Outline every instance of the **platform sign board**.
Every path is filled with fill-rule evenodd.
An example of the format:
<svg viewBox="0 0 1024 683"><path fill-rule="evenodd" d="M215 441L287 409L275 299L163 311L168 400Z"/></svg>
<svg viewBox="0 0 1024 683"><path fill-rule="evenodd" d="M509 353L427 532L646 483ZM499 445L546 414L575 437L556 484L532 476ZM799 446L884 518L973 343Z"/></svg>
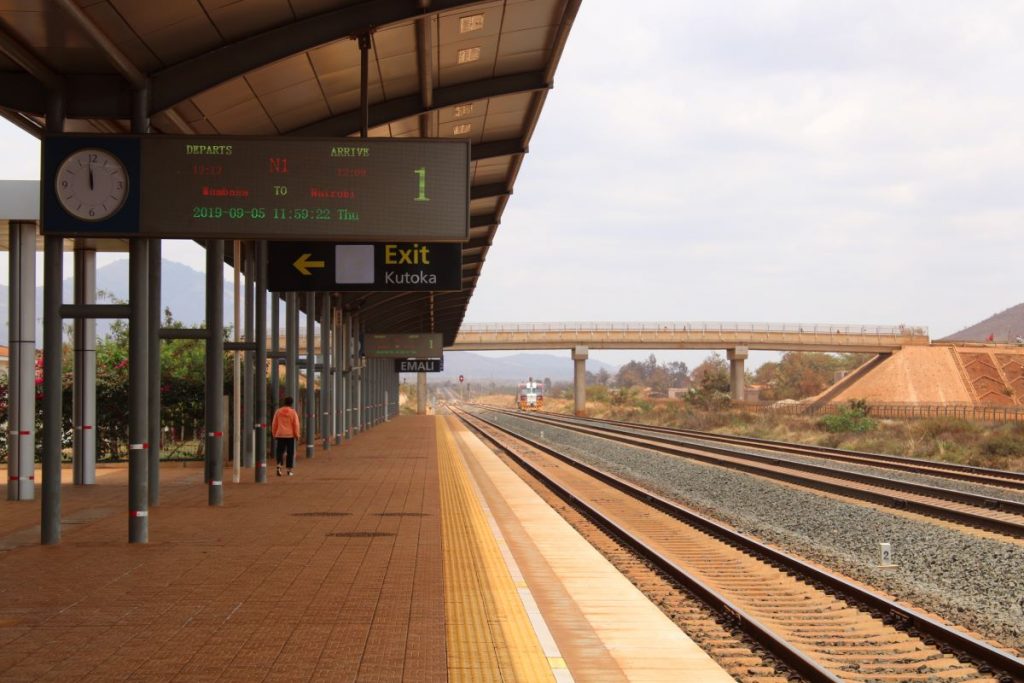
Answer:
<svg viewBox="0 0 1024 683"><path fill-rule="evenodd" d="M269 246L268 283L270 291L459 291L462 284L462 245L455 243L370 243L339 244L328 242L271 242Z"/></svg>
<svg viewBox="0 0 1024 683"><path fill-rule="evenodd" d="M414 373L423 372L436 373L443 372L444 368L443 359L405 359L405 360L395 360L395 371L399 373Z"/></svg>
<svg viewBox="0 0 1024 683"><path fill-rule="evenodd" d="M414 333L406 334L365 334L363 341L363 350L366 357L409 359L441 358L443 351L443 341L441 333Z"/></svg>
<svg viewBox="0 0 1024 683"><path fill-rule="evenodd" d="M42 226L45 234L75 236L254 239L288 238L297 240L427 242L462 242L469 238L469 179L470 145L467 140L172 136L107 136L65 135L46 137L43 143Z"/></svg>

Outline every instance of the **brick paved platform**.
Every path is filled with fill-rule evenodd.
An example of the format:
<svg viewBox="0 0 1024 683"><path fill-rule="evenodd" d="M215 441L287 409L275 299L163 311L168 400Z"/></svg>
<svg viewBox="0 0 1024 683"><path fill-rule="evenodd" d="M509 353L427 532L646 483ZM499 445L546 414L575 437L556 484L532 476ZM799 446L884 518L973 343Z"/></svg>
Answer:
<svg viewBox="0 0 1024 683"><path fill-rule="evenodd" d="M0 680L187 681L442 681L447 675L438 475L433 418L404 418L366 432L327 453L319 449L311 461L299 456L295 478L273 476L265 486L252 483L252 470L243 470L243 484L225 483L225 506L210 509L200 467L163 466L160 506L151 511L149 545L127 544L127 468L100 469L95 487L63 486L63 537L60 546L38 546L39 502L0 502Z"/></svg>
<svg viewBox="0 0 1024 683"><path fill-rule="evenodd" d="M209 508L201 464L162 467L161 505L150 511L150 544L128 545L127 467L101 468L96 486L63 485L63 541L57 546L39 546L39 501L0 503L0 681L254 681L519 682L728 680L717 666L465 428L449 417L406 417L381 425L311 459L298 458L295 478L271 476L265 486L252 483L253 470L243 470L243 483L232 484L227 466L224 507Z"/></svg>

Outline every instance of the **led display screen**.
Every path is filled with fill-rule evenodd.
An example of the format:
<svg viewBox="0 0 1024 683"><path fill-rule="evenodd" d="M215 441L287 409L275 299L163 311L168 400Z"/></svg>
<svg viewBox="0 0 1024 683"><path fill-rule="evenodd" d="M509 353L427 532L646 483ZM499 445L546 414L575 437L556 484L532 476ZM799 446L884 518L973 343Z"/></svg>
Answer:
<svg viewBox="0 0 1024 683"><path fill-rule="evenodd" d="M469 174L470 148L467 140L165 136L55 136L44 141L43 224L47 234L138 236L174 238L277 239L352 241L465 241L468 237Z"/></svg>

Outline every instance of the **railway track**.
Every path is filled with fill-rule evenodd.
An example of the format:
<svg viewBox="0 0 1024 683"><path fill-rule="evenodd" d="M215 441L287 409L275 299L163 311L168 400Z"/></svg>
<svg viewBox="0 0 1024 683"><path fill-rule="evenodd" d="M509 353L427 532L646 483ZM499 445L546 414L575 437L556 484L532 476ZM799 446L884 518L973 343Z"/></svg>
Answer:
<svg viewBox="0 0 1024 683"><path fill-rule="evenodd" d="M888 454L844 450L835 448L774 441L752 437L718 434L694 430L647 425L614 420L567 416L549 412L537 412L538 415L555 419L570 419L588 423L612 425L620 427L676 436L683 439L694 439L749 447L769 451L886 468L914 473L1024 491L1024 472L1019 472L924 460Z"/></svg>
<svg viewBox="0 0 1024 683"><path fill-rule="evenodd" d="M968 526L1018 538L1024 538L1024 502L921 484L778 458L771 455L750 453L733 446L688 442L684 444L674 437L648 433L638 434L644 427L632 426L632 431L618 426L607 426L591 419L585 423L576 419L505 410L480 405L482 409L554 426L591 436L737 470L851 498L940 518Z"/></svg>
<svg viewBox="0 0 1024 683"><path fill-rule="evenodd" d="M810 681L1024 681L1024 660L855 584L760 543L644 489L579 462L547 446L459 410L452 409L468 425L560 496L625 544L646 561L718 611L724 621L756 641L790 672Z"/></svg>

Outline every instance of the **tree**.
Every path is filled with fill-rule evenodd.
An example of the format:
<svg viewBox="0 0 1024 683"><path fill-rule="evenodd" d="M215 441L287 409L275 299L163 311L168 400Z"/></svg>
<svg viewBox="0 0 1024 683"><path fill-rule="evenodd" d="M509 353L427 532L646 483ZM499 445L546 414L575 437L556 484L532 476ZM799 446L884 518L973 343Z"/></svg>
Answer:
<svg viewBox="0 0 1024 683"><path fill-rule="evenodd" d="M833 384L837 371L851 371L865 362L871 356L867 354L835 354L815 352L786 352L778 363L764 363L755 374L755 381L767 387L760 396L769 400L800 399L817 395Z"/></svg>
<svg viewBox="0 0 1024 683"><path fill-rule="evenodd" d="M700 390L728 392L730 388L729 363L720 354L716 353L708 357L694 369L691 375L691 380Z"/></svg>

